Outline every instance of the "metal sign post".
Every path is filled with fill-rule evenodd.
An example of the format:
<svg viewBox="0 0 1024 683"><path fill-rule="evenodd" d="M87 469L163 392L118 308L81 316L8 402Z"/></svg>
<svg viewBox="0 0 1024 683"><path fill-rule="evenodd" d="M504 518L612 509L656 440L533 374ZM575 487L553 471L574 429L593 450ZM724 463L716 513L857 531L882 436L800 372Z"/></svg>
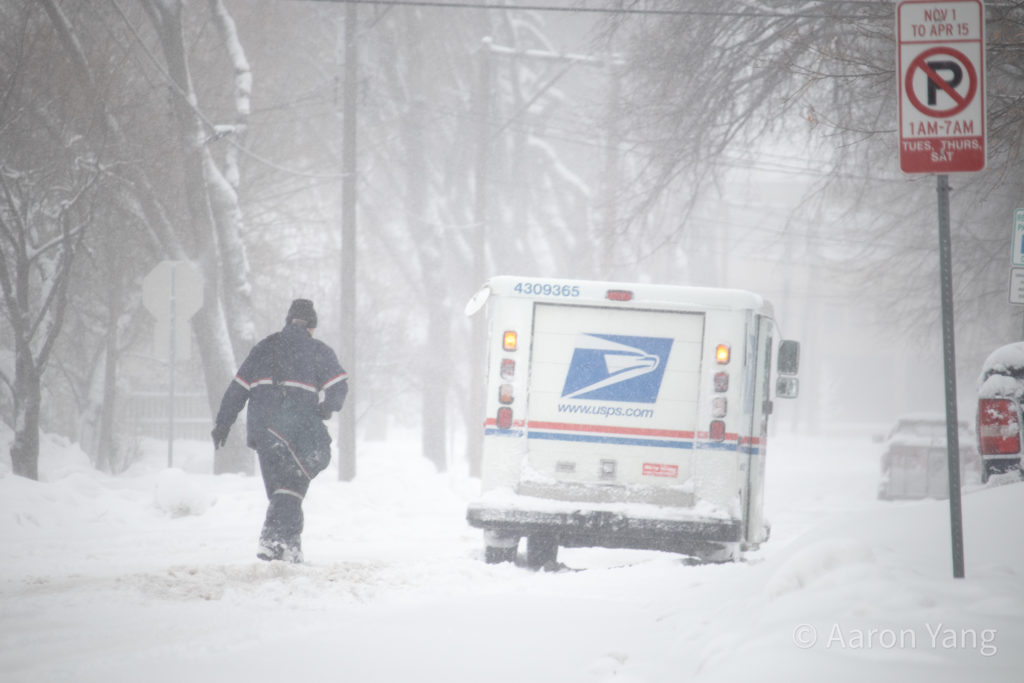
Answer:
<svg viewBox="0 0 1024 683"><path fill-rule="evenodd" d="M909 174L928 173L937 175L941 296L947 439L947 454L953 571L954 578L964 578L963 527L960 482L959 434L957 408L948 173L981 171L986 163L984 66L984 8L981 0L901 0L896 9L896 34L898 39L897 76L899 92L899 158L901 171Z"/></svg>
<svg viewBox="0 0 1024 683"><path fill-rule="evenodd" d="M176 313L176 283L175 268L170 268L169 302L169 342L168 367L169 383L168 406L168 439L167 468L173 467L174 419L175 375L176 354L175 331L177 326Z"/></svg>
<svg viewBox="0 0 1024 683"><path fill-rule="evenodd" d="M953 572L954 578L963 578L965 574L964 565L963 534L958 424L956 383L951 250L948 176L939 174L937 182L939 230L941 295L943 346L946 410L947 455Z"/></svg>

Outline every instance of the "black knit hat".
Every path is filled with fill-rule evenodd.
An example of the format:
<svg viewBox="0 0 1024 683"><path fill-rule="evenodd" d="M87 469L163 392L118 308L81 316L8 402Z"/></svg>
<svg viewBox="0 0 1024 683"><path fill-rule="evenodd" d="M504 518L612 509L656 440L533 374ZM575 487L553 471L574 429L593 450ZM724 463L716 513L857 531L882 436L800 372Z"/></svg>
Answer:
<svg viewBox="0 0 1024 683"><path fill-rule="evenodd" d="M315 328L317 325L317 315L312 301L307 299L294 299L291 304L286 317L286 325L291 323L295 320L301 320L306 328Z"/></svg>

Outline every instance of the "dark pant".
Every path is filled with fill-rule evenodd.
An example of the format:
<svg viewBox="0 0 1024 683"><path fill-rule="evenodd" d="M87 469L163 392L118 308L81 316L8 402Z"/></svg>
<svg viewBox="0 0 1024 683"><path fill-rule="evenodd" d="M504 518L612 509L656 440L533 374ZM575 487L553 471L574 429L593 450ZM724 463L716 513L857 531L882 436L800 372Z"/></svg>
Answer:
<svg viewBox="0 0 1024 683"><path fill-rule="evenodd" d="M285 444L277 443L257 450L262 475L269 503L260 539L261 553L269 554L274 559L280 559L286 551L295 554L301 550L301 535L304 524L302 502L310 483L310 478L297 463L293 454Z"/></svg>

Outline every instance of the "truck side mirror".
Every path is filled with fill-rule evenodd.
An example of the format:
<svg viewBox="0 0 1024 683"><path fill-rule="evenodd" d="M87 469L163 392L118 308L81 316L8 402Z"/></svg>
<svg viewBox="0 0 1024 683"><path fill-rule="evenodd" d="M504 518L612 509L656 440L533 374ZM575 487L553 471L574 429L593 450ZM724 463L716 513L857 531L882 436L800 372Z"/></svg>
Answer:
<svg viewBox="0 0 1024 683"><path fill-rule="evenodd" d="M776 398L797 398L799 391L799 379L791 376L778 377L776 383Z"/></svg>
<svg viewBox="0 0 1024 683"><path fill-rule="evenodd" d="M464 309L465 316L470 317L482 309L488 300L491 294L491 289L489 284L485 283L471 298L467 303Z"/></svg>
<svg viewBox="0 0 1024 683"><path fill-rule="evenodd" d="M776 397L781 398L797 398L799 391L799 381L797 377L799 366L799 359L800 347L799 342L792 340L781 340L779 348L777 362L779 376L776 383Z"/></svg>
<svg viewBox="0 0 1024 683"><path fill-rule="evenodd" d="M777 364L779 374L785 376L796 376L799 370L800 348L799 342L792 340L782 340L780 344L778 355Z"/></svg>

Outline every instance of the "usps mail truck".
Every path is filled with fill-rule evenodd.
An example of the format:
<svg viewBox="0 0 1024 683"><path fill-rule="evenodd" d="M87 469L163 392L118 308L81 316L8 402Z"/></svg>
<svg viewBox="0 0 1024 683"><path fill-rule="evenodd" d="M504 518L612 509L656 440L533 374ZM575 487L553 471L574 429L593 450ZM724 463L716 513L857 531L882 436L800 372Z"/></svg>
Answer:
<svg viewBox="0 0 1024 683"><path fill-rule="evenodd" d="M534 568L556 564L558 548L590 546L662 550L681 553L701 561L731 561L768 539L763 509L767 424L774 396L789 398L797 396L798 343L778 342L771 304L757 294L741 290L503 276L491 278L466 306L468 316L486 309L488 320L486 402L481 470L481 495L467 508L468 523L484 531L485 559L492 563L517 560L520 541L525 538L525 564ZM778 358L778 377L772 393L773 355Z"/></svg>

